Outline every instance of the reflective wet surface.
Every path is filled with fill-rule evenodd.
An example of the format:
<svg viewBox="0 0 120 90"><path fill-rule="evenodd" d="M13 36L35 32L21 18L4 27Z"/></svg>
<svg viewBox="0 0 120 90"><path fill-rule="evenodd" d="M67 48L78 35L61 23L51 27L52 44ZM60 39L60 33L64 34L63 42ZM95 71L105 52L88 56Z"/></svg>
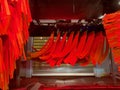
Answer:
<svg viewBox="0 0 120 90"><path fill-rule="evenodd" d="M25 78L21 78L20 81L20 85L18 86L17 87L14 81L14 85L11 85L11 88L22 88L22 87L26 88L30 88L34 86L36 83L40 83L41 84L45 87L49 88L50 87L57 87L55 88L59 87L72 86L76 85L74 86L84 86L88 87L89 90L89 87L96 86L96 87L99 86L103 86L105 87L112 86L110 87L115 86L120 86L120 80L117 80L117 83L115 84L112 78L112 77L109 76L105 77L98 78L94 77L70 77L72 76L68 77L70 76L64 77L66 76L62 77L58 76L60 77L39 77ZM10 89L12 90L14 89ZM26 89L28 90L30 89Z"/></svg>

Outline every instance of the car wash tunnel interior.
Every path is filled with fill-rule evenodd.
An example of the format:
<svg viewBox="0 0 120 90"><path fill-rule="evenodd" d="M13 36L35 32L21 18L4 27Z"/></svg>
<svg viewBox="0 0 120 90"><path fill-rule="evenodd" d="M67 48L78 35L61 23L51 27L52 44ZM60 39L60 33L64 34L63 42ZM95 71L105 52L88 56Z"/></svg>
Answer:
<svg viewBox="0 0 120 90"><path fill-rule="evenodd" d="M0 62L0 90L81 90L86 89L90 90L109 89L119 89L120 83L120 21L120 0L0 0Z"/></svg>

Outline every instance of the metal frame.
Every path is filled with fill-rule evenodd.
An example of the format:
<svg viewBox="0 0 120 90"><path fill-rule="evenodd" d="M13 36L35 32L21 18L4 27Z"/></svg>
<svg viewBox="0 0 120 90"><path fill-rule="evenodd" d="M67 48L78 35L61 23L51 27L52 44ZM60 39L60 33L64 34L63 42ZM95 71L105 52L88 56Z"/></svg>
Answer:
<svg viewBox="0 0 120 90"><path fill-rule="evenodd" d="M33 73L32 76L95 76L94 73L43 73L45 74L41 73L43 74L37 73Z"/></svg>

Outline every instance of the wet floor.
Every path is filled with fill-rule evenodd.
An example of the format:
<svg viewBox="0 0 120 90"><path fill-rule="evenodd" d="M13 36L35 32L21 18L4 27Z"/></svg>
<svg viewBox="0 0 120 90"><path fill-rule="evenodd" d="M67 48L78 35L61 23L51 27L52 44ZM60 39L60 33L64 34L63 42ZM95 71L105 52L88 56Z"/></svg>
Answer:
<svg viewBox="0 0 120 90"><path fill-rule="evenodd" d="M21 88L23 87L28 88L32 87L37 83L38 83L44 86L45 87L57 87L72 86L74 85L79 86L92 86L96 85L101 86L120 86L120 79L119 81L118 79L116 84L113 79L111 79L113 78L109 76L105 77L98 78L96 77L72 77L67 76L65 77L39 77L25 78L21 78L20 81L19 85L15 85L16 82L12 81L11 80L11 85L10 88L12 89L17 88ZM15 84L12 85L12 83L13 83Z"/></svg>

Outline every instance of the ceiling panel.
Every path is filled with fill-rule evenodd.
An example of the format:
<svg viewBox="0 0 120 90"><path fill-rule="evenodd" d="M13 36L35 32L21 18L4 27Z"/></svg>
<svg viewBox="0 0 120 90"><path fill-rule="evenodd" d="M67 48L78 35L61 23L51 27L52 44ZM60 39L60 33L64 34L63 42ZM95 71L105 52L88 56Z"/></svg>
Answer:
<svg viewBox="0 0 120 90"><path fill-rule="evenodd" d="M120 0L30 0L30 3L31 11L33 19L75 19L92 18L97 18L101 15L105 13L110 13L120 9L120 5L119 7L118 3Z"/></svg>

